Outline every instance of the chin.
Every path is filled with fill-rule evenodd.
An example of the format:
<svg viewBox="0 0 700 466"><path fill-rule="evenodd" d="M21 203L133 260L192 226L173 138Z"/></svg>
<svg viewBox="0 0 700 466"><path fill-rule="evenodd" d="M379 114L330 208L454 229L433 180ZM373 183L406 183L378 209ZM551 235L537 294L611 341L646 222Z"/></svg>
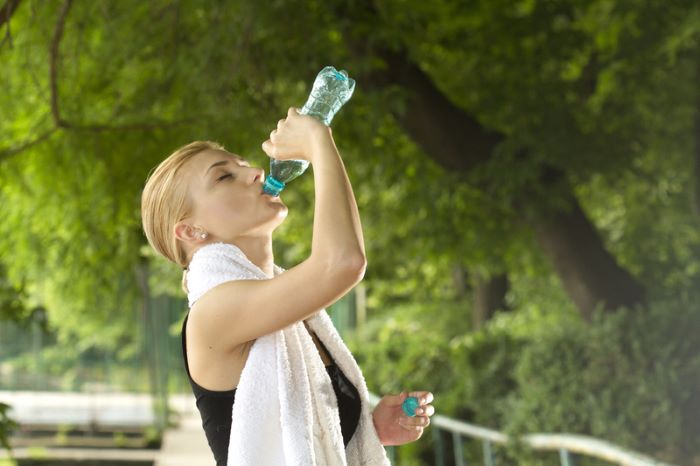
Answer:
<svg viewBox="0 0 700 466"><path fill-rule="evenodd" d="M287 210L288 207L286 205L280 198L277 199L280 199L272 204L274 204L284 209L285 210Z"/></svg>
<svg viewBox="0 0 700 466"><path fill-rule="evenodd" d="M288 212L288 207L284 204L280 202L269 202L267 205L269 208L266 215L269 215L269 218L283 218L287 216Z"/></svg>

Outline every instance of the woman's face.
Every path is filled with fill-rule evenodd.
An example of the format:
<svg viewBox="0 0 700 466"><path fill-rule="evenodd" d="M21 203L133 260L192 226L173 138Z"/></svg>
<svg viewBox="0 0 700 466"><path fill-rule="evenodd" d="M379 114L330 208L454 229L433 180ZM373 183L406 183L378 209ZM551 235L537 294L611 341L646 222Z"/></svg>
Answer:
<svg viewBox="0 0 700 466"><path fill-rule="evenodd" d="M263 193L262 188L265 177L264 169L252 167L241 156L221 150L206 150L186 162L186 172L190 198L193 204L193 210L188 222L206 232L210 240L228 242L234 242L236 238L243 236L258 236L269 235L287 216L288 208L279 197L274 197Z"/></svg>

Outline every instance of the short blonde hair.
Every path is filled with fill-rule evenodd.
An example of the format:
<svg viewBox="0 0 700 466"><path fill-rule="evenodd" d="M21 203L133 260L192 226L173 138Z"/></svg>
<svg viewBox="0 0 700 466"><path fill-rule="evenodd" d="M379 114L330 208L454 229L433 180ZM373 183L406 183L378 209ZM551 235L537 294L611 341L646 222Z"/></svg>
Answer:
<svg viewBox="0 0 700 466"><path fill-rule="evenodd" d="M182 166L189 160L198 154L206 150L225 150L223 146L215 141L193 141L177 149L157 166L149 175L142 193L141 202L141 208L142 226L147 239L152 248L167 259L186 269L188 265L188 257L181 242L177 240L173 232L174 225L191 214L192 205L186 187L178 173Z"/></svg>

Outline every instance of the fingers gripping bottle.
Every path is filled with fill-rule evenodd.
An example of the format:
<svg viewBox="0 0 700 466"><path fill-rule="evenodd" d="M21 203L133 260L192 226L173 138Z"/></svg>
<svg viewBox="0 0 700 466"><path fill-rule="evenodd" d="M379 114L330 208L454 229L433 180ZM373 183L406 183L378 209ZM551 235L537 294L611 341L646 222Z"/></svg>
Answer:
<svg viewBox="0 0 700 466"><path fill-rule="evenodd" d="M337 112L352 96L355 86L355 81L349 77L345 69L339 72L332 66L326 66L317 75L311 92L306 102L299 113L313 116L328 126ZM263 187L263 191L274 196L278 196L288 182L300 176L308 167L310 161L304 160L279 160L271 157L269 174L266 179Z"/></svg>

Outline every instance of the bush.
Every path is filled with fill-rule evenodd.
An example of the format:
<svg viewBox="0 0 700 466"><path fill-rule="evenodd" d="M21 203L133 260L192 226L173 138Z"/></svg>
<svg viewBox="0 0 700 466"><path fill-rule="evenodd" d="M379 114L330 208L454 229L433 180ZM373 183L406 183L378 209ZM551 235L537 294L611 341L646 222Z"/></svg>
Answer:
<svg viewBox="0 0 700 466"><path fill-rule="evenodd" d="M471 332L470 304L463 302L434 302L430 303L416 303L398 306L383 318L373 319L345 340L363 371L369 390L380 396L398 393L402 390L426 390L433 393L436 413L473 422L486 424L496 428L500 419L499 402L514 387L513 372L523 340L499 327L488 327L476 333ZM417 464L432 464L433 456L431 425L420 441L400 447L397 452L402 466Z"/></svg>
<svg viewBox="0 0 700 466"><path fill-rule="evenodd" d="M569 432L593 436L655 457L689 465L692 458L700 455L700 446L696 440L700 434L698 415L700 408L700 314L697 308L667 303L654 305L646 310L620 310L614 313L597 313L592 323L573 322L554 330L537 334L525 349L515 372L518 388L509 395L505 405L512 416L503 419L508 433L552 432Z"/></svg>
<svg viewBox="0 0 700 466"><path fill-rule="evenodd" d="M11 446L9 442L9 439L13 432L19 428L19 424L13 419L8 416L8 411L12 408L8 405L0 402L0 446L8 451L11 450Z"/></svg>
<svg viewBox="0 0 700 466"><path fill-rule="evenodd" d="M454 376L453 365L450 359L449 341L452 337L460 335L469 330L467 312L461 310L459 303L413 303L396 307L382 318L378 318L368 321L363 328L359 329L345 338L347 344L363 371L369 389L379 395L396 394L403 390L427 389L435 394L440 391L450 391L454 384L451 380Z"/></svg>
<svg viewBox="0 0 700 466"><path fill-rule="evenodd" d="M380 395L399 392L403 389L424 389L434 393L436 413L506 432L514 436L537 432L566 432L592 436L677 464L700 464L700 445L695 441L700 435L700 336L700 309L679 303L658 303L645 310L622 310L612 313L598 312L590 324L573 315L544 314L539 310L525 309L499 314L477 333L469 329L469 305L465 303L420 303L396 307L381 319L375 319L347 339L348 345L361 366L370 390ZM425 462L432 458L432 435L425 435L419 442L399 447L398 454L402 465L409 465L420 455ZM514 447L504 454L520 465L528 453ZM477 452L481 445L476 442L465 442L465 450ZM404 462L403 454L410 452L416 456ZM589 460L580 464L597 464Z"/></svg>

